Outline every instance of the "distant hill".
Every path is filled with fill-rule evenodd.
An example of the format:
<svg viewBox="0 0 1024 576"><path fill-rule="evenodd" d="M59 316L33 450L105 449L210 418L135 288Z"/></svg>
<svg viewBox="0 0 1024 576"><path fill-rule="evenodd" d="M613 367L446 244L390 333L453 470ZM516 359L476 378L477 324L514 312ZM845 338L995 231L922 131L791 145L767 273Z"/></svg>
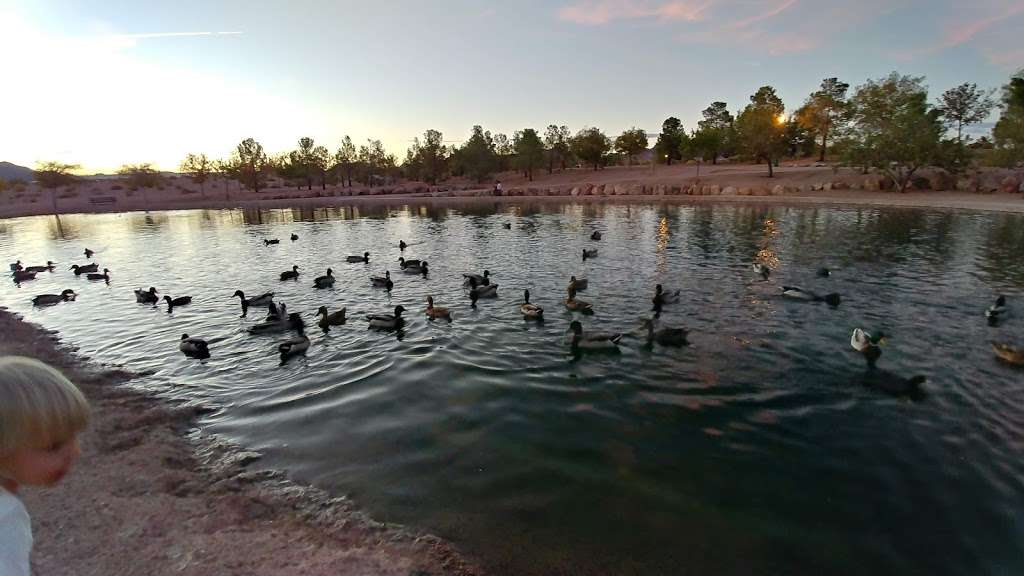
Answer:
<svg viewBox="0 0 1024 576"><path fill-rule="evenodd" d="M16 179L31 182L34 178L34 172L32 169L14 164L9 162L0 162L0 179L9 180L14 180Z"/></svg>

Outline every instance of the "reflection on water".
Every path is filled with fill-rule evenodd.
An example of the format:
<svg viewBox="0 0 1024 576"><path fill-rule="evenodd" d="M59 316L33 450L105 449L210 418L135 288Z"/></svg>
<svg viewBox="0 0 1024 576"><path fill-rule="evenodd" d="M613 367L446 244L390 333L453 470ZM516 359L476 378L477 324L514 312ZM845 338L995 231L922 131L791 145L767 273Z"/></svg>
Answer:
<svg viewBox="0 0 1024 576"><path fill-rule="evenodd" d="M0 222L0 250L10 261L59 262L58 271L22 285L0 283L2 304L63 335L89 357L154 372L137 383L174 397L212 404L220 409L202 425L265 453L264 463L287 469L294 478L353 496L379 520L406 523L450 538L498 574L1019 573L1024 569L1024 386L1024 373L994 361L986 343L993 338L1022 344L1019 318L996 329L986 326L981 313L998 292L1019 303L1024 295L1024 218L1014 215L866 208L819 208L478 202L460 206L393 205L272 210L220 210L25 218ZM312 327L315 309L348 307L349 322L326 333L312 330L310 352L280 367L275 348L280 337L247 334L258 313L242 318L233 290L254 294L271 289ZM587 329L626 331L621 355L572 358L559 344L571 317L560 304L569 275L588 277L596 314L583 321ZM916 402L884 395L847 342L854 326L891 334L879 365L899 377L927 373L926 397ZM657 282L683 290L683 301L662 311L661 323L691 329L690 347L646 349L637 331ZM470 308L461 273L491 270L501 296ZM783 282L844 296L839 309L782 300L778 288ZM389 312L398 303L410 310L404 336L367 331L363 314ZM97 251L94 260L111 269L111 285L88 282L65 271L88 247ZM194 303L173 310L136 304L131 289L154 285L164 294L194 296ZM212 359L200 362L181 357L176 345L182 331L211 341ZM82 294L77 302L32 310L30 296L68 287ZM523 322L517 310L525 287L547 312L543 324ZM403 256L430 261L429 278L400 273L398 240L410 243ZM454 322L428 322L422 314L427 294L452 311ZM368 278L389 268L396 282L392 294L372 287ZM338 280L331 290L313 290L311 280L331 266ZM774 267L771 280L763 283L749 265L757 259ZM371 264L348 264L344 256L370 251ZM277 281L293 264L301 268L298 282ZM583 247L601 249L598 259L580 261ZM822 265L834 270L827 280L814 274Z"/></svg>

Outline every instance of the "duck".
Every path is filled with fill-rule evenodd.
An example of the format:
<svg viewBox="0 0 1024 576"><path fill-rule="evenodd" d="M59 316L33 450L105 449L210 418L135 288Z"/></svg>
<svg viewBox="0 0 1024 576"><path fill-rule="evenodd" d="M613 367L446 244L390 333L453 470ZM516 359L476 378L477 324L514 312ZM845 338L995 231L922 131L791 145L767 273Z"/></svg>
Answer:
<svg viewBox="0 0 1024 576"><path fill-rule="evenodd" d="M655 306L660 306L666 304L677 303L680 299L680 289L673 292L664 291L662 284L656 284L656 292L652 300Z"/></svg>
<svg viewBox="0 0 1024 576"><path fill-rule="evenodd" d="M595 258L598 254L598 249L588 250L584 248L582 252L582 258L585 262L589 258Z"/></svg>
<svg viewBox="0 0 1024 576"><path fill-rule="evenodd" d="M335 277L333 276L333 272L331 268L326 269L326 275L318 277L314 279L314 288L323 288L332 287L335 281Z"/></svg>
<svg viewBox="0 0 1024 576"><path fill-rule="evenodd" d="M87 274L87 279L93 281L97 281L102 280L108 283L110 279L109 274L109 269L104 268L102 274L97 273L93 273Z"/></svg>
<svg viewBox="0 0 1024 576"><path fill-rule="evenodd" d="M817 269L816 274L819 277L826 277L824 278L830 277L832 273L830 269L826 267L821 267Z"/></svg>
<svg viewBox="0 0 1024 576"><path fill-rule="evenodd" d="M1005 296L1001 295L996 298L995 303L986 310L985 315L990 325L994 325L998 323L998 321L1008 315L1008 310L1006 306L1006 300Z"/></svg>
<svg viewBox="0 0 1024 576"><path fill-rule="evenodd" d="M470 280L475 280L478 286L486 286L490 284L490 280L489 278L490 274L489 270L484 270L482 275L475 274L471 273L465 274L464 272L463 276L465 279L464 286L470 285Z"/></svg>
<svg viewBox="0 0 1024 576"><path fill-rule="evenodd" d="M46 266L31 266L24 268L25 271L30 272L37 272L35 273L50 271L48 272L52 272L54 267L56 263L48 260Z"/></svg>
<svg viewBox="0 0 1024 576"><path fill-rule="evenodd" d="M14 272L22 270L23 267L21 263L20 259L15 262L10 264L10 271Z"/></svg>
<svg viewBox="0 0 1024 576"><path fill-rule="evenodd" d="M282 361L291 356L305 353L308 349L310 344L310 339L305 334L305 324L298 313L294 313L289 316L287 323L296 330L299 335L280 343L277 348L282 360Z"/></svg>
<svg viewBox="0 0 1024 576"><path fill-rule="evenodd" d="M279 319L283 315L281 310L284 310L286 306L284 302L282 302L280 308L272 301L268 303L268 313L265 319L267 321L275 319Z"/></svg>
<svg viewBox="0 0 1024 576"><path fill-rule="evenodd" d="M383 287L389 292L391 291L394 285L390 275L390 271L386 271L385 276L381 277L370 277L371 283L374 287Z"/></svg>
<svg viewBox="0 0 1024 576"><path fill-rule="evenodd" d="M204 359L210 356L208 345L207 341L197 338L191 337L185 332L181 337L179 345L179 350L184 354L189 357Z"/></svg>
<svg viewBox="0 0 1024 576"><path fill-rule="evenodd" d="M622 334L603 334L599 333L589 334L584 334L580 321L573 321L570 325L568 337L568 345L575 351L617 351Z"/></svg>
<svg viewBox="0 0 1024 576"><path fill-rule="evenodd" d="M569 290L568 297L565 301L565 305L568 310L585 314L592 314L593 312L592 305L588 302L576 299L575 296L576 295L575 291Z"/></svg>
<svg viewBox="0 0 1024 576"><path fill-rule="evenodd" d="M291 315L281 315L279 316L269 316L262 322L257 323L249 327L249 332L253 334L257 334L283 332L293 328L292 322L290 321Z"/></svg>
<svg viewBox="0 0 1024 576"><path fill-rule="evenodd" d="M764 281L768 280L771 273L771 269L766 265L762 263L758 262L754 262L752 266L755 271L761 276Z"/></svg>
<svg viewBox="0 0 1024 576"><path fill-rule="evenodd" d="M837 306L841 303L841 299L840 295L836 293L832 293L822 296L808 290L793 286L782 286L782 296L791 299L819 302L824 302L833 307Z"/></svg>
<svg viewBox="0 0 1024 576"><path fill-rule="evenodd" d="M1024 348L1015 347L1005 344L995 342L991 342L991 345L996 356L1001 360L1008 363L1019 366L1024 366Z"/></svg>
<svg viewBox="0 0 1024 576"><path fill-rule="evenodd" d="M592 240L597 241L601 240L602 236L601 232L595 230L590 236L591 241Z"/></svg>
<svg viewBox="0 0 1024 576"><path fill-rule="evenodd" d="M35 296L32 300L33 306L44 306L53 305L61 302L70 301L74 301L77 295L72 289L65 289L59 294L44 294Z"/></svg>
<svg viewBox="0 0 1024 576"><path fill-rule="evenodd" d="M477 298L496 298L497 294L498 284L489 284L481 286L477 283L475 278L469 278L470 286L470 293L475 294Z"/></svg>
<svg viewBox="0 0 1024 576"><path fill-rule="evenodd" d="M530 293L528 289L524 291L524 303L520 306L520 310L525 319L530 320L543 320L543 308L534 304L530 304Z"/></svg>
<svg viewBox="0 0 1024 576"><path fill-rule="evenodd" d="M422 261L417 265L412 265L406 262L406 266L403 268L403 272L410 274L422 274L425 278L429 272L428 265L427 261Z"/></svg>
<svg viewBox="0 0 1024 576"><path fill-rule="evenodd" d="M588 279L584 278L577 279L575 276L571 276L569 284L567 289L574 292L583 291L587 289L589 284Z"/></svg>
<svg viewBox="0 0 1024 576"><path fill-rule="evenodd" d="M293 280L297 280L299 274L297 265L293 265L291 271L280 272L280 281Z"/></svg>
<svg viewBox="0 0 1024 576"><path fill-rule="evenodd" d="M908 396L912 398L923 396L921 386L927 382L927 378L923 375L918 375L908 378L896 374L886 370L870 369L863 376L863 384L867 387L877 389L894 396Z"/></svg>
<svg viewBox="0 0 1024 576"><path fill-rule="evenodd" d="M427 303L426 314L429 319L447 319L450 323L451 319L451 315L449 309L440 307L435 307L433 297L428 295L426 299Z"/></svg>
<svg viewBox="0 0 1024 576"><path fill-rule="evenodd" d="M12 278L15 283L19 283L24 281L35 280L37 272L30 272L23 270L17 270L12 273Z"/></svg>
<svg viewBox="0 0 1024 576"><path fill-rule="evenodd" d="M661 328L657 330L654 329L654 321L650 319L643 319L643 326L647 331L647 344L655 342L663 346L681 346L689 344L687 339L689 331L684 328Z"/></svg>
<svg viewBox="0 0 1024 576"><path fill-rule="evenodd" d="M77 276L85 273L98 272L98 264L93 263L91 264L81 266L76 264L71 266L69 269L74 271L74 274Z"/></svg>
<svg viewBox="0 0 1024 576"><path fill-rule="evenodd" d="M507 223L503 223L503 227L510 230L512 227L511 223L505 222Z"/></svg>
<svg viewBox="0 0 1024 576"><path fill-rule="evenodd" d="M421 261L417 259L406 260L403 256L398 259L400 266L403 270L408 266L413 266L417 267L421 265Z"/></svg>
<svg viewBox="0 0 1024 576"><path fill-rule="evenodd" d="M297 241L299 238L300 237L296 234L295 233L291 233L290 238L291 241Z"/></svg>
<svg viewBox="0 0 1024 576"><path fill-rule="evenodd" d="M885 341L885 335L881 332L877 332L874 336L860 328L855 328L852 333L850 343L853 349L863 354L869 365L873 366L882 353L880 346Z"/></svg>
<svg viewBox="0 0 1024 576"><path fill-rule="evenodd" d="M328 331L330 326L337 326L344 325L346 321L346 313L347 309L343 307L338 311L331 313L329 313L326 306L320 306L317 312L317 316L322 318L317 323L323 331Z"/></svg>
<svg viewBox="0 0 1024 576"><path fill-rule="evenodd" d="M158 302L157 291L154 287L150 287L148 291L140 289L135 289L134 291L137 303L154 303Z"/></svg>
<svg viewBox="0 0 1024 576"><path fill-rule="evenodd" d="M84 254L87 259L92 257L95 252L91 249L85 248L84 250Z"/></svg>
<svg viewBox="0 0 1024 576"><path fill-rule="evenodd" d="M366 318L369 322L369 328L383 330L394 330L400 328L404 325L404 320L401 315L405 310L403 306L397 305L394 310L394 314L367 315Z"/></svg>
<svg viewBox="0 0 1024 576"><path fill-rule="evenodd" d="M249 306L257 306L266 305L272 302L275 294L271 291L250 299L246 299L244 292L237 289L233 295L235 297L239 297L244 312Z"/></svg>
<svg viewBox="0 0 1024 576"><path fill-rule="evenodd" d="M363 256L348 256L345 260L349 263L368 263L370 254L369 252L364 252Z"/></svg>
<svg viewBox="0 0 1024 576"><path fill-rule="evenodd" d="M408 245L404 240L400 240L399 245L399 249L404 252Z"/></svg>
<svg viewBox="0 0 1024 576"><path fill-rule="evenodd" d="M192 300L192 296L183 296L175 298L170 298L172 297L168 295L164 295L163 300L167 302L168 308L168 313L172 312L174 307L182 306L190 304Z"/></svg>
<svg viewBox="0 0 1024 576"><path fill-rule="evenodd" d="M280 240L275 238L276 239L264 239L263 241L265 245L266 246L278 244L280 243Z"/></svg>

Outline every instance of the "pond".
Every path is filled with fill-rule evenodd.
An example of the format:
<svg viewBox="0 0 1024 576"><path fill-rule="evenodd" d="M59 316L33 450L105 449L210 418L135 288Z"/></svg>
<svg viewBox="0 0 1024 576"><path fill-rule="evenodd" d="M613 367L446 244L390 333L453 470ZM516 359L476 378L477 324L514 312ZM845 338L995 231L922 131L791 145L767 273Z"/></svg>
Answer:
<svg viewBox="0 0 1024 576"><path fill-rule="evenodd" d="M1024 311L993 328L983 314L999 293L1014 303L1024 297L1024 218L1017 215L907 209L722 205L584 204L545 202L252 211L222 210L38 217L0 221L0 251L8 262L61 263L32 282L0 282L0 303L61 335L88 357L152 373L136 383L159 393L215 406L202 427L265 454L260 465L286 470L293 479L352 497L377 520L402 523L449 539L495 574L732 574L1023 573L1024 557L1024 371L994 359L991 339L1023 346ZM236 288L250 296L269 291L305 318L312 343L307 353L282 364L275 347L287 334L251 335L246 329L264 318L262 307L242 316ZM648 346L641 328L657 283L681 292L681 302L662 307L658 325L690 329L689 346ZM573 318L591 331L622 332L619 353L576 355L562 343ZM875 371L849 345L856 327L889 335ZM472 307L461 274L489 270L500 295ZM594 315L572 314L563 304L570 275L587 278ZM192 304L173 309L136 303L133 289L153 286L168 296L192 295ZM365 314L389 313L400 303L408 312L400 333L368 330ZM783 284L842 296L839 307L781 298ZM74 277L67 266L86 263L85 247L97 251L91 260L111 270L109 284ZM880 389L879 378L897 379L926 375L921 395L893 396ZM177 351L182 332L209 340L212 357L199 362ZM323 333L313 317L320 305L347 308L348 322ZM30 298L65 288L79 292L77 302L33 309ZM545 311L544 323L525 321L519 311L524 288ZM429 261L428 277L402 273L397 259L401 256ZM453 313L451 323L424 317L426 295ZM390 294L368 280L387 269L395 282ZM337 280L331 289L312 288L330 266ZM766 282L751 267L756 257L774 269ZM345 256L366 253L370 263L347 263ZM297 264L298 281L277 279ZM582 249L599 249L598 257L582 260Z"/></svg>

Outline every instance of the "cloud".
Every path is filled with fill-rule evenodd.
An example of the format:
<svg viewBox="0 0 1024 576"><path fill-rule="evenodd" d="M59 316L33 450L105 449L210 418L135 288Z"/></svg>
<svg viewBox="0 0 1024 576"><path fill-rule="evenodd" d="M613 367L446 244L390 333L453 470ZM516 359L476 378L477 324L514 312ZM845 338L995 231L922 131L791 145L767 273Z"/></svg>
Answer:
<svg viewBox="0 0 1024 576"><path fill-rule="evenodd" d="M967 5L955 4L951 6L941 21L945 22L937 32L938 40L930 44L921 47L893 52L892 56L901 60L910 60L935 54L946 50L963 46L972 46L991 63L999 65L1009 65L1021 63L1020 33L1016 22L1024 13L1024 0L978 0Z"/></svg>
<svg viewBox="0 0 1024 576"><path fill-rule="evenodd" d="M653 18L665 21L697 21L701 19L704 12L715 1L694 1L676 0L665 2L653 2L642 0L582 0L574 4L562 7L558 12L558 17L563 20L583 25L603 25L618 20L645 19Z"/></svg>

